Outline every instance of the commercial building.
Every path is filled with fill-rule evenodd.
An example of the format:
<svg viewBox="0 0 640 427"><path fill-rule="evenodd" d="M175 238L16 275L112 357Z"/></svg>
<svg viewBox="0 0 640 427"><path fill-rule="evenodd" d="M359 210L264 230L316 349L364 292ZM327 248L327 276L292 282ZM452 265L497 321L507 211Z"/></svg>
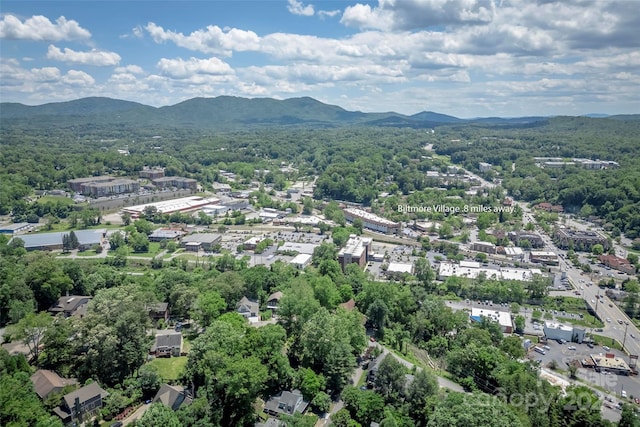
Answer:
<svg viewBox="0 0 640 427"><path fill-rule="evenodd" d="M197 190L197 180L190 178L181 177L175 176L169 177L162 177L151 180L154 185L159 188L175 188Z"/></svg>
<svg viewBox="0 0 640 427"><path fill-rule="evenodd" d="M405 275L405 274L412 275L414 274L414 264L412 263L390 262L387 267L386 274L389 277L401 277Z"/></svg>
<svg viewBox="0 0 640 427"><path fill-rule="evenodd" d="M480 162L479 165L479 171L482 172L486 172L491 170L493 166L489 163L484 162Z"/></svg>
<svg viewBox="0 0 640 427"><path fill-rule="evenodd" d="M286 242L277 248L277 253L295 252L299 254L306 254L313 255L315 249L320 245L308 243Z"/></svg>
<svg viewBox="0 0 640 427"><path fill-rule="evenodd" d="M59 250L63 248L63 244L64 236L70 234L70 232L63 232L42 233L34 234L25 234L18 236L12 238L10 242L14 239L20 239L24 242L24 246L27 251L38 250ZM77 238L79 244L78 249L82 251L91 249L94 245L101 245L106 235L106 229L97 229L93 230L75 230L73 231Z"/></svg>
<svg viewBox="0 0 640 427"><path fill-rule="evenodd" d="M592 247L597 244L601 244L606 251L609 247L609 246L606 238L597 232L593 231L581 231L564 228L555 229L554 238L558 246L563 249L568 249L572 247L574 250L591 251Z"/></svg>
<svg viewBox="0 0 640 427"><path fill-rule="evenodd" d="M344 272L348 264L354 263L358 265L362 268L364 268L367 262L369 256L372 252L372 239L368 238L364 238L352 235L347 242L344 248L341 248L338 254L338 260Z"/></svg>
<svg viewBox="0 0 640 427"><path fill-rule="evenodd" d="M607 372L619 375L623 375L627 376L631 374L631 369L625 360L620 357L616 357L614 353L606 353L604 354L600 353L590 355L582 361L583 367L592 368L597 372Z"/></svg>
<svg viewBox="0 0 640 427"><path fill-rule="evenodd" d="M302 270L308 266L311 262L312 258L312 255L308 254L297 254L289 263L298 269Z"/></svg>
<svg viewBox="0 0 640 427"><path fill-rule="evenodd" d="M517 246L522 246L527 245L522 242L527 241L529 246L533 248L540 248L544 247L544 241L542 237L538 234L533 232L524 232L509 232L507 235L510 241L511 241Z"/></svg>
<svg viewBox="0 0 640 427"><path fill-rule="evenodd" d="M84 193L84 186L93 183L102 183L111 181L117 178L112 176L102 175L104 176L99 176L80 178L73 179L66 181L71 190L77 193Z"/></svg>
<svg viewBox="0 0 640 427"><path fill-rule="evenodd" d="M477 322L481 322L482 318L486 318L490 320L499 324L501 328L503 333L513 333L514 329L513 321L510 313L505 311L487 309L479 308L472 308L470 317L471 321Z"/></svg>
<svg viewBox="0 0 640 427"><path fill-rule="evenodd" d="M197 248L206 251L211 251L213 247L220 243L222 238L221 234L207 233L197 233L185 236L181 241L181 245L183 248L187 248L189 244L197 243ZM193 249L193 245L191 245L191 249Z"/></svg>
<svg viewBox="0 0 640 427"><path fill-rule="evenodd" d="M378 216L372 213L359 209L351 208L344 209L345 218L348 222L352 222L358 219L362 220L364 227L371 230L381 232L387 234L398 233L400 229L400 224Z"/></svg>
<svg viewBox="0 0 640 427"><path fill-rule="evenodd" d="M185 235L186 235L186 232L180 229L170 228L161 228L154 230L148 237L149 242L156 242L167 241L171 240L176 241Z"/></svg>
<svg viewBox="0 0 640 427"><path fill-rule="evenodd" d="M457 264L450 262L441 262L438 273L438 280L446 280L446 278L453 276L474 279L483 274L487 279L504 280L531 281L535 275L542 275L541 269L504 268L498 268L482 267L479 262L461 261Z"/></svg>
<svg viewBox="0 0 640 427"><path fill-rule="evenodd" d="M220 200L216 198L204 198L200 196L191 196L183 198L175 199L126 207L122 209L122 213L127 213L131 215L131 217L136 218L144 214L145 209L152 207L156 209L157 212L165 214L170 214L176 212L188 212L195 211L209 205L219 203Z"/></svg>
<svg viewBox="0 0 640 427"><path fill-rule="evenodd" d="M496 254L496 247L493 243L480 241L476 241L478 242L473 242L471 245L471 250L491 254Z"/></svg>
<svg viewBox="0 0 640 427"><path fill-rule="evenodd" d="M598 255L598 260L604 265L611 268L631 275L635 274L636 269L634 265L630 263L627 259L621 258L614 255L603 255Z"/></svg>
<svg viewBox="0 0 640 427"><path fill-rule="evenodd" d="M530 251L530 262L535 263L541 263L547 265L559 265L559 259L558 255L553 252L549 251Z"/></svg>
<svg viewBox="0 0 640 427"><path fill-rule="evenodd" d="M585 337L586 330L572 326L568 326L552 321L546 321L543 327L544 336L548 339L553 340L563 340L569 342L573 342L582 343Z"/></svg>
<svg viewBox="0 0 640 427"><path fill-rule="evenodd" d="M23 222L21 223L5 224L0 226L0 234L8 234L13 235L25 232L33 229L36 224L27 223Z"/></svg>

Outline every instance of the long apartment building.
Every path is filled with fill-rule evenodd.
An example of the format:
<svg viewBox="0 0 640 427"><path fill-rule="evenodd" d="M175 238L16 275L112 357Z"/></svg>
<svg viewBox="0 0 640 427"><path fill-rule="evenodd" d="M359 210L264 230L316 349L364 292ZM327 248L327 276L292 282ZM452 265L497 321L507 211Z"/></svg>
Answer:
<svg viewBox="0 0 640 427"><path fill-rule="evenodd" d="M170 188L172 187L184 189L190 189L194 190L197 189L197 180L190 178L174 176L168 177L162 177L151 180L153 184L160 188Z"/></svg>
<svg viewBox="0 0 640 427"><path fill-rule="evenodd" d="M98 176L96 177L92 177L72 179L67 182L71 190L85 195L89 195L95 197L102 197L110 195L138 192L140 186L138 182L130 179L110 176Z"/></svg>
<svg viewBox="0 0 640 427"><path fill-rule="evenodd" d="M586 251L590 251L595 244L601 244L606 251L608 248L608 242L606 238L600 234L594 231L582 231L563 228L557 228L554 234L554 238L558 246L563 249L567 249L571 247L576 250Z"/></svg>
<svg viewBox="0 0 640 427"><path fill-rule="evenodd" d="M400 224L361 209L353 208L344 209L345 218L348 222L352 222L358 219L362 220L364 228L388 234L398 233L400 229Z"/></svg>

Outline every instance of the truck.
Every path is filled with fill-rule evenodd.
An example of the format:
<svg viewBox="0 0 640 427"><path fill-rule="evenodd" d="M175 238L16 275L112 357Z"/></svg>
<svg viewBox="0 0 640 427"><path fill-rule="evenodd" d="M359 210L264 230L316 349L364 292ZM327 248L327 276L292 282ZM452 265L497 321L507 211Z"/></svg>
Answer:
<svg viewBox="0 0 640 427"><path fill-rule="evenodd" d="M535 348L534 346L534 351L535 351L543 355L547 354L546 353L544 349L536 346Z"/></svg>

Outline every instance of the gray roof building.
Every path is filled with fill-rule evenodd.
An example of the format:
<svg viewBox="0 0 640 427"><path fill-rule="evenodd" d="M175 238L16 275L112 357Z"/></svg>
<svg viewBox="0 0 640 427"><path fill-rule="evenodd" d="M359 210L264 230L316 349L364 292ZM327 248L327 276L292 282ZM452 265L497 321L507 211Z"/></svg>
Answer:
<svg viewBox="0 0 640 427"><path fill-rule="evenodd" d="M178 386L172 386L164 383L156 394L153 400L154 403L159 402L175 411L179 409L183 405L188 405L193 402L190 393L184 387Z"/></svg>
<svg viewBox="0 0 640 427"><path fill-rule="evenodd" d="M163 357L180 356L182 351L183 341L182 333L179 332L170 331L166 333L159 333L155 336L155 340L151 348L150 353L154 354L158 357Z"/></svg>
<svg viewBox="0 0 640 427"><path fill-rule="evenodd" d="M63 232L44 233L30 234L24 234L11 239L20 238L24 243L25 250L51 250L62 249L64 235L69 235L71 232ZM73 230L78 240L81 249L88 249L95 245L100 245L106 233L106 229L93 229L91 230Z"/></svg>
<svg viewBox="0 0 640 427"><path fill-rule="evenodd" d="M86 314L87 307L92 297L86 296L70 295L72 296L64 296L59 298L55 305L51 307L48 311L52 313L63 313L67 317L75 315L82 316Z"/></svg>
<svg viewBox="0 0 640 427"><path fill-rule="evenodd" d="M279 416L283 414L288 415L292 415L297 412L304 413L308 406L309 402L305 401L300 390L294 390L292 391L282 391L279 395L273 396L265 403L264 412L270 415Z"/></svg>

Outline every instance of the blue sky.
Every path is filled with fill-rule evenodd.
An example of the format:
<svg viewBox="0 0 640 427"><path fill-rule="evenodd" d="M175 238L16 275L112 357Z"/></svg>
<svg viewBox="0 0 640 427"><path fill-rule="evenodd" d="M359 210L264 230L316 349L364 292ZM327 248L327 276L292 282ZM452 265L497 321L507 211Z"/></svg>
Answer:
<svg viewBox="0 0 640 427"><path fill-rule="evenodd" d="M435 111L460 117L640 113L640 0L561 1L531 0L441 0L313 1L291 0L231 1L8 1L0 3L0 101L34 105L102 95L157 106L171 105L195 97L236 96L286 98L307 96L351 110L370 112L394 111L406 114Z"/></svg>

